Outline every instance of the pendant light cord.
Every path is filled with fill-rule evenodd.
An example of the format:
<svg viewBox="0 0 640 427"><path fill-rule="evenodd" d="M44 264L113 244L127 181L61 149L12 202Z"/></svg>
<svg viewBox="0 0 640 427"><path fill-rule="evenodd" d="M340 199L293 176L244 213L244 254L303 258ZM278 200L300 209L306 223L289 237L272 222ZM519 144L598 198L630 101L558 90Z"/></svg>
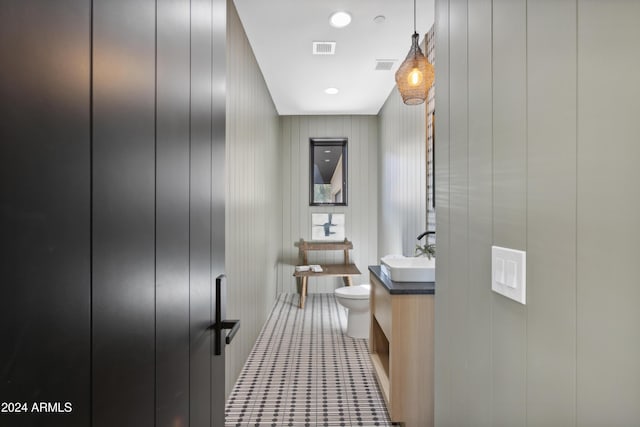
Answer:
<svg viewBox="0 0 640 427"><path fill-rule="evenodd" d="M414 0L414 34L416 31L416 0Z"/></svg>

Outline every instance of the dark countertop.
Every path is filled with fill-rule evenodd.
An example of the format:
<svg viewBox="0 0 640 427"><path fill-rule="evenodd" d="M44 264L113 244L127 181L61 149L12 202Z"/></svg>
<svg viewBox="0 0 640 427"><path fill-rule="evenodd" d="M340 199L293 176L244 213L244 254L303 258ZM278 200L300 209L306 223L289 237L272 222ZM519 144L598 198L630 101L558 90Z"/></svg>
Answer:
<svg viewBox="0 0 640 427"><path fill-rule="evenodd" d="M383 274L379 265L369 266L369 270L388 291L391 294L435 294L435 282L399 282L393 281L387 276Z"/></svg>

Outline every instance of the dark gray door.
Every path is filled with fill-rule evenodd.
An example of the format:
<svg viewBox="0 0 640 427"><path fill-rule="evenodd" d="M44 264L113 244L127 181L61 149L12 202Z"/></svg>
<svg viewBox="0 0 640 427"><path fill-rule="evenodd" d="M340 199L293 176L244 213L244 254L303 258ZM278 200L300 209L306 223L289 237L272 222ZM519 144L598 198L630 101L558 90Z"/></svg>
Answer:
<svg viewBox="0 0 640 427"><path fill-rule="evenodd" d="M13 427L44 425L55 427L88 425L90 414L91 291L90 282L90 99L90 3L85 1L65 0L59 1L0 1L0 425ZM63 402L62 408L43 408L43 410L72 410L61 414L35 413L41 402ZM63 405L72 402L71 409Z"/></svg>
<svg viewBox="0 0 640 427"><path fill-rule="evenodd" d="M18 2L0 1L0 360L0 402L8 403L0 414L0 426L224 426L224 354L214 355L215 281L224 269L225 47L226 0L65 0L59 1L25 0Z"/></svg>

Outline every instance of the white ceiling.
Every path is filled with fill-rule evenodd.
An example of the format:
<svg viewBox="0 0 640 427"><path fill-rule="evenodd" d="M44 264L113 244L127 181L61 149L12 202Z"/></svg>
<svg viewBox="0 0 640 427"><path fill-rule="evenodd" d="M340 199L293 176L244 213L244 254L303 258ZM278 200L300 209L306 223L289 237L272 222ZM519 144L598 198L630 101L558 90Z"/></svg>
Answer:
<svg viewBox="0 0 640 427"><path fill-rule="evenodd" d="M409 0L233 0L276 107L280 115L343 114L377 114L395 85L394 73L409 51L413 29L413 1ZM417 5L417 29L422 39L434 22L434 0L418 0ZM341 29L330 26L328 17L337 10L347 10L352 16L351 25ZM312 55L312 41L337 41L336 55ZM392 69L388 71L375 71L376 59L397 59ZM323 90L329 87L336 87L341 91L336 95L326 95ZM374 23L374 16L383 15L387 18L383 24Z"/></svg>

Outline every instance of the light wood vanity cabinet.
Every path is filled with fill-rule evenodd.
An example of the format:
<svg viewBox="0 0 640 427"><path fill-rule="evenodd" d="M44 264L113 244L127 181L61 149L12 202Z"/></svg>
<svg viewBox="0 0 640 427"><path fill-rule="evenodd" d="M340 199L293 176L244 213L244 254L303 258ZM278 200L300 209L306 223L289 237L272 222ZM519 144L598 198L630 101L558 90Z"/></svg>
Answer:
<svg viewBox="0 0 640 427"><path fill-rule="evenodd" d="M407 283L391 282L386 276L382 276L378 266L370 266L372 287L370 300L371 316L369 345L371 358L376 376L385 399L390 418L394 422L400 422L407 427L433 427L433 411L434 405L433 386L434 354L433 347L434 325L434 299L435 283Z"/></svg>

